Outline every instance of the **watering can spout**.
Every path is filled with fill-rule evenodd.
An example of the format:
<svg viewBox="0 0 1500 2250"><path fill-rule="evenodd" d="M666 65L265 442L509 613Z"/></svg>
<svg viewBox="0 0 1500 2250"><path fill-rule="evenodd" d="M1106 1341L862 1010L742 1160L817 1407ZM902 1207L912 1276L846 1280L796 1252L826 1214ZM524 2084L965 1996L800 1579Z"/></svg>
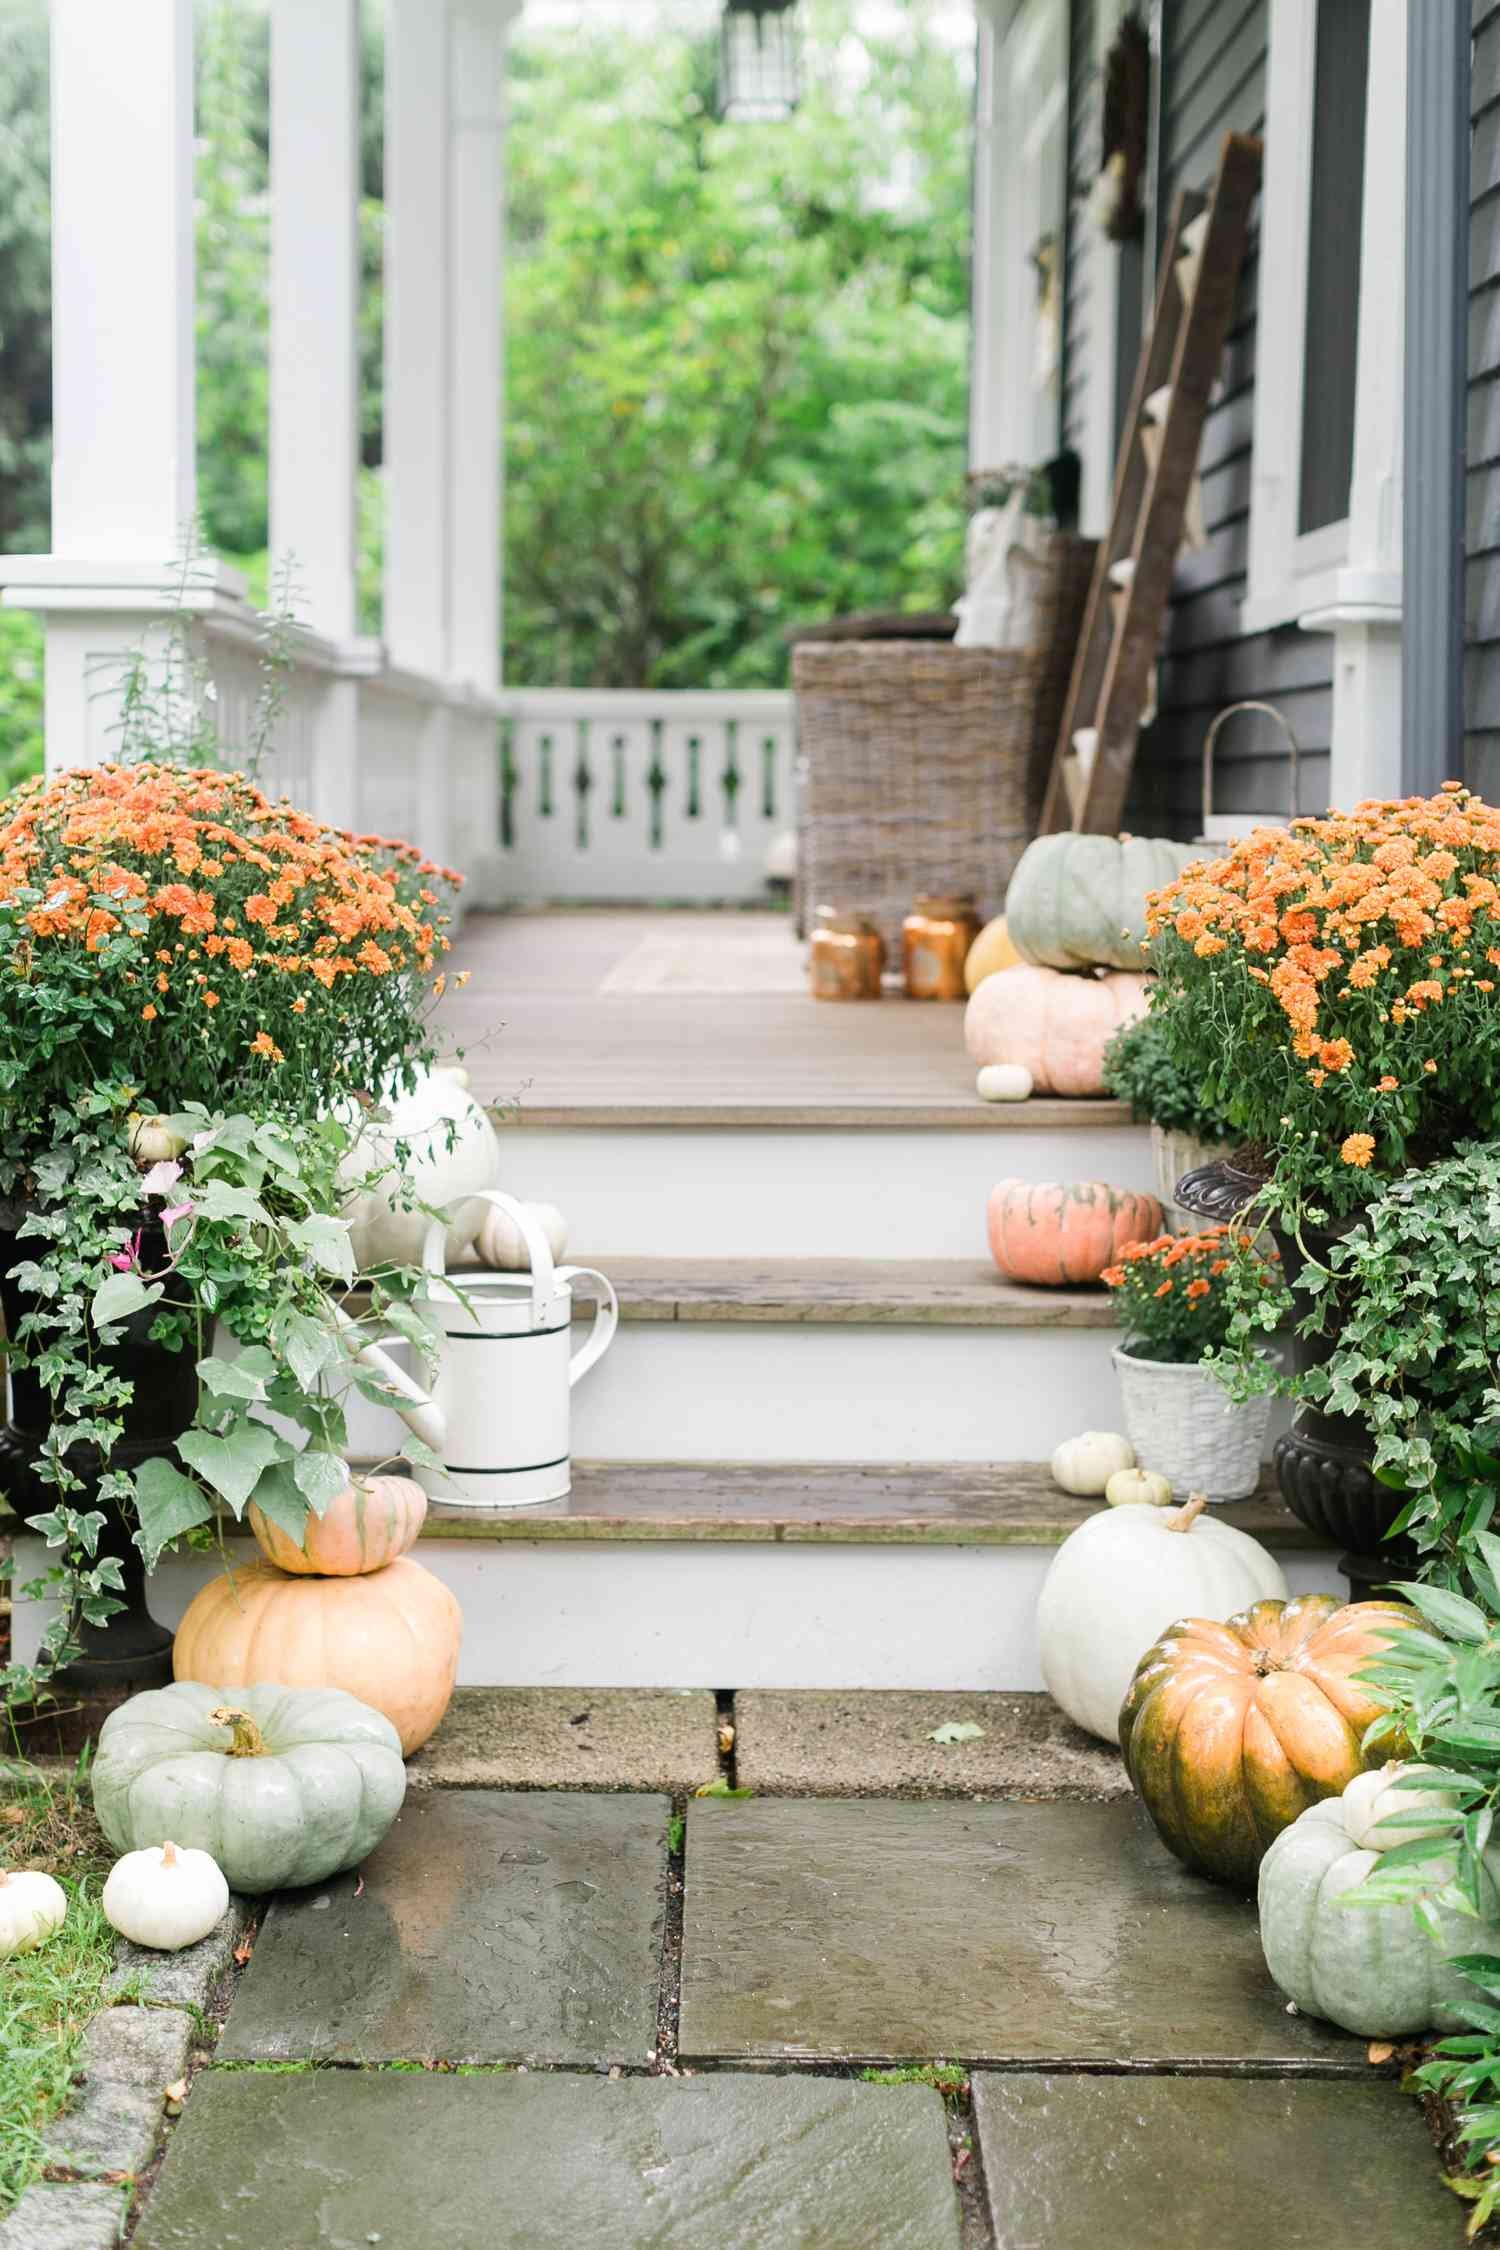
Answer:
<svg viewBox="0 0 1500 2250"><path fill-rule="evenodd" d="M394 1394L391 1404L411 1432L435 1451L442 1453L447 1441L447 1422L441 1408L377 1343L370 1341L360 1345L355 1354L358 1361L381 1379ZM333 1307L335 1319L346 1332L355 1330L357 1325L341 1308Z"/></svg>

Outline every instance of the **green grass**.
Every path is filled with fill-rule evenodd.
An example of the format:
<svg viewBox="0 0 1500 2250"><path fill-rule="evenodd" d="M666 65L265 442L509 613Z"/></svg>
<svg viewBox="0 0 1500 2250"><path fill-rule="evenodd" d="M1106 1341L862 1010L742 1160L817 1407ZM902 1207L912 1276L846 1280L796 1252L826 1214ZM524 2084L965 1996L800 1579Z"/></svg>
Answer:
<svg viewBox="0 0 1500 2250"><path fill-rule="evenodd" d="M21 2195L39 2171L42 2136L50 2119L65 2105L87 2023L103 2007L103 1986L113 1966L114 1934L103 1915L99 1893L112 1856L73 1780L53 1782L24 1767L0 1766L0 1865L39 1868L56 1876L69 1896L69 1911L63 1926L36 1951L0 1961L0 2215Z"/></svg>
<svg viewBox="0 0 1500 2250"><path fill-rule="evenodd" d="M968 2087L970 2074L964 2066L938 2061L931 2064L862 2069L858 2075L862 2082L891 2086L915 2084L931 2085L944 2094L960 2094Z"/></svg>

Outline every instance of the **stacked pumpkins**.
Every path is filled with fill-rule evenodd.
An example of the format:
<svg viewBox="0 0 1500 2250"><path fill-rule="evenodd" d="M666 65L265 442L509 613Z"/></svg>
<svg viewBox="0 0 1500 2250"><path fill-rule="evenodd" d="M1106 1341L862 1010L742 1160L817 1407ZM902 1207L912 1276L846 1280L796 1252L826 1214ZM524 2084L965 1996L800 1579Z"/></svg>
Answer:
<svg viewBox="0 0 1500 2250"><path fill-rule="evenodd" d="M426 1494L409 1478L376 1475L357 1479L319 1517L309 1514L299 1542L252 1503L248 1518L264 1561L229 1567L196 1596L178 1629L174 1646L175 1678L229 1690L271 1684L289 1688L338 1688L389 1719L407 1756L429 1738L450 1702L456 1675L463 1620L455 1596L433 1573L409 1557L427 1512Z"/></svg>
<svg viewBox="0 0 1500 2250"><path fill-rule="evenodd" d="M1198 848L1160 839L1084 835L1067 832L1038 839L1024 851L1008 889L1003 931L994 923L977 938L970 956L972 972L989 971L972 982L964 1029L969 1053L979 1067L1020 1066L1038 1093L1074 1097L1101 1094L1103 1052L1114 1033L1145 1011L1147 981L1141 970L1146 894L1172 881L1199 853Z"/></svg>

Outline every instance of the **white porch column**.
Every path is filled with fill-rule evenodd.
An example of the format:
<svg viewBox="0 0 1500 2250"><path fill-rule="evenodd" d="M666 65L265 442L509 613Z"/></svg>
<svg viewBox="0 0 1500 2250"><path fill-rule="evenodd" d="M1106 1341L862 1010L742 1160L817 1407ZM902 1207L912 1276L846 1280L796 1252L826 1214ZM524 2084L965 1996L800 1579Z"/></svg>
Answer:
<svg viewBox="0 0 1500 2250"><path fill-rule="evenodd" d="M195 510L192 0L51 0L53 443L52 550L58 556L167 565Z"/></svg>
<svg viewBox="0 0 1500 2250"><path fill-rule="evenodd" d="M441 677L447 664L449 516L451 504L449 390L452 245L448 137L450 0L386 0L385 164L386 227L384 393L385 536L384 559L384 639L396 665Z"/></svg>
<svg viewBox="0 0 1500 2250"><path fill-rule="evenodd" d="M329 639L345 639L356 631L356 481L359 453L358 347L359 37L357 0L273 0L271 91L270 545L273 564L292 563L299 619Z"/></svg>
<svg viewBox="0 0 1500 2250"><path fill-rule="evenodd" d="M981 0L977 8L977 44L973 212L971 263L970 468L997 466L1005 461L1004 342L1007 313L1001 270L1004 241L1005 170L1008 158L1001 131L1006 108L999 86L999 62L1010 10L996 0Z"/></svg>
<svg viewBox="0 0 1500 2250"><path fill-rule="evenodd" d="M1405 262L1391 249L1405 240L1407 0L1374 0L1371 11L1362 225L1355 419L1347 556L1332 604L1299 616L1301 628L1333 634L1333 687L1329 804L1343 809L1366 797L1396 797L1402 793L1402 607L1405 314Z"/></svg>
<svg viewBox="0 0 1500 2250"><path fill-rule="evenodd" d="M503 464L504 71L506 30L520 0L454 0L451 24L449 125L451 289L449 312L449 677L493 693L500 678L500 543Z"/></svg>

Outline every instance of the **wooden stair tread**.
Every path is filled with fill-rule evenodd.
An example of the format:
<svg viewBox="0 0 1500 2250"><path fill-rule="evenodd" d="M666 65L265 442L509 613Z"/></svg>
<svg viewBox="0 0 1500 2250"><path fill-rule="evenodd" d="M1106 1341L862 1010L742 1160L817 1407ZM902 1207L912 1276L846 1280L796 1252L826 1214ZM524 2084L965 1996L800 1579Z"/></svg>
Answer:
<svg viewBox="0 0 1500 2250"><path fill-rule="evenodd" d="M1134 1121L1127 1103L1107 1098L1078 1099L1035 1097L1020 1103L986 1103L974 1097L946 1101L896 1095L884 1100L809 1099L805 1095L780 1101L749 1101L727 1094L721 1099L692 1101L592 1100L582 1097L562 1103L512 1106L497 1102L491 1113L497 1128L580 1129L712 1129L879 1130L1045 1131L1129 1128Z"/></svg>
<svg viewBox="0 0 1500 2250"><path fill-rule="evenodd" d="M1116 1326L1112 1303L1105 1289L1055 1289L1023 1286L1003 1280L990 1260L881 1260L864 1259L754 1260L608 1257L595 1261L579 1252L577 1264L597 1263L616 1288L622 1320L747 1323L1109 1329ZM579 1281L577 1295L584 1300L590 1284Z"/></svg>
<svg viewBox="0 0 1500 2250"><path fill-rule="evenodd" d="M1056 1546L1103 1504L1070 1498L1055 1487L1044 1462L983 1464L654 1463L575 1461L570 1497L530 1508L483 1510L431 1504L423 1539L619 1543ZM1268 1471L1256 1496L1214 1512L1277 1551L1321 1550L1328 1544L1296 1521L1282 1503ZM221 1524L226 1537L249 1537L247 1527L225 1516Z"/></svg>

